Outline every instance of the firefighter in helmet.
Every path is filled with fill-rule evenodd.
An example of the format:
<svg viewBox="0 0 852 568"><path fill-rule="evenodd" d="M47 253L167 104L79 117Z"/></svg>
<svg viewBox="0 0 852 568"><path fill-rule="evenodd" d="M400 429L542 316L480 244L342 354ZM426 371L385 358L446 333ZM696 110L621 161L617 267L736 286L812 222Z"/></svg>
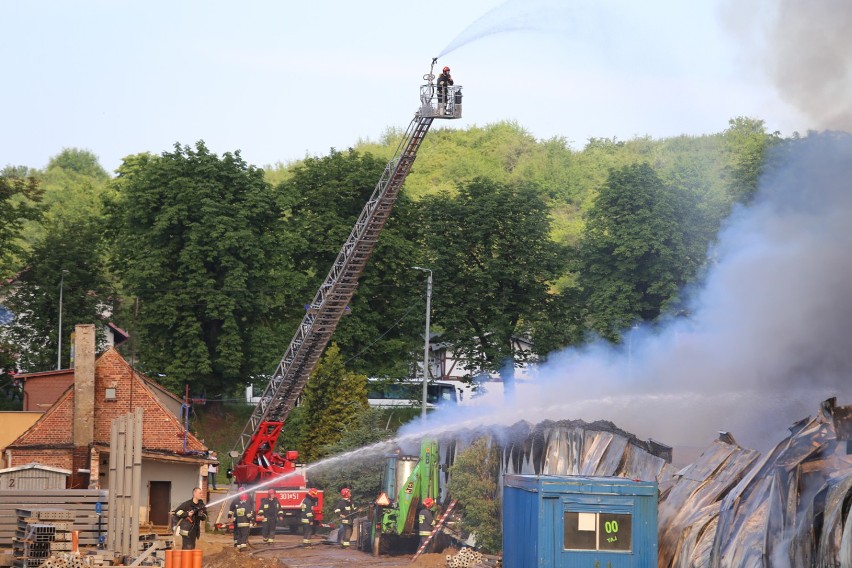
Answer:
<svg viewBox="0 0 852 568"><path fill-rule="evenodd" d="M269 544L274 542L277 524L279 517L283 514L281 510L280 503L276 495L275 489L271 488L268 491L268 496L261 501L258 513L258 517L263 516L263 523L262 534L264 543Z"/></svg>
<svg viewBox="0 0 852 568"><path fill-rule="evenodd" d="M253 505L250 501L246 492L241 492L238 498L232 502L229 511L229 520L233 520L235 549L240 552L248 546L248 539L252 522L254 517Z"/></svg>
<svg viewBox="0 0 852 568"><path fill-rule="evenodd" d="M446 111L446 104L450 95L448 87L454 84L449 67L445 66L442 71L437 80L438 111L442 114Z"/></svg>
<svg viewBox="0 0 852 568"><path fill-rule="evenodd" d="M334 512L338 515L340 524L339 540L343 548L349 548L352 532L352 516L354 513L354 506L351 500L351 492L349 488L343 488L341 491L341 497Z"/></svg>
<svg viewBox="0 0 852 568"><path fill-rule="evenodd" d="M433 509L435 502L431 497L426 497L423 501L418 516L418 531L420 538L420 548L424 545L431 535L435 524L435 517Z"/></svg>
<svg viewBox="0 0 852 568"><path fill-rule="evenodd" d="M310 488L304 498L301 504L301 519L303 539L303 545L311 545L311 538L315 533L315 519L314 508L318 503L319 491L315 488Z"/></svg>
<svg viewBox="0 0 852 568"><path fill-rule="evenodd" d="M206 506L202 498L203 493L201 488L196 487L193 491L192 498L179 505L175 511L174 516L178 526L178 532L182 537L182 549L194 549L197 538L200 537L201 525L207 518L207 511Z"/></svg>

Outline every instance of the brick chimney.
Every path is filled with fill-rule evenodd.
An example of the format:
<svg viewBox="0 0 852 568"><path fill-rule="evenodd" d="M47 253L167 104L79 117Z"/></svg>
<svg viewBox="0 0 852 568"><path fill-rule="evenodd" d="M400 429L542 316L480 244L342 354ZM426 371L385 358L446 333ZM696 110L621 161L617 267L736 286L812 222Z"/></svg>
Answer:
<svg viewBox="0 0 852 568"><path fill-rule="evenodd" d="M73 488L86 488L89 482L90 472L90 448L94 438L95 388L95 326L91 324L77 324L75 328L73 435L72 477L71 482Z"/></svg>

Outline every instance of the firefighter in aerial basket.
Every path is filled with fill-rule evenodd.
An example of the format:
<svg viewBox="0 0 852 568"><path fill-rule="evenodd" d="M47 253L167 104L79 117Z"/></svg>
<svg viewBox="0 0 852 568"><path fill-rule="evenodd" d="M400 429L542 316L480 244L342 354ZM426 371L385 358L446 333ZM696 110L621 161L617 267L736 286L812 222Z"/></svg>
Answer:
<svg viewBox="0 0 852 568"><path fill-rule="evenodd" d="M233 520L234 532L234 546L237 551L242 552L248 545L248 540L252 522L254 517L254 512L252 504L249 500L247 493L241 492L237 500L232 501L229 512L229 520Z"/></svg>
<svg viewBox="0 0 852 568"><path fill-rule="evenodd" d="M451 95L449 87L455 84L450 73L450 67L444 66L437 80L438 111L441 115L447 112L447 104Z"/></svg>
<svg viewBox="0 0 852 568"><path fill-rule="evenodd" d="M318 497L319 493L316 488L310 488L303 500L301 504L301 519L303 538L303 545L307 546L311 544L311 537L316 533L314 508L318 503Z"/></svg>
<svg viewBox="0 0 852 568"><path fill-rule="evenodd" d="M275 489L269 488L267 497L261 501L258 513L258 517L263 517L263 523L262 534L264 543L269 544L274 542L277 524L279 517L284 514L281 510L280 503L276 495Z"/></svg>
<svg viewBox="0 0 852 568"><path fill-rule="evenodd" d="M341 491L341 498L336 507L335 512L339 517L340 523L339 540L343 548L349 548L352 532L352 517L355 508L351 500L351 492L349 488L343 488Z"/></svg>

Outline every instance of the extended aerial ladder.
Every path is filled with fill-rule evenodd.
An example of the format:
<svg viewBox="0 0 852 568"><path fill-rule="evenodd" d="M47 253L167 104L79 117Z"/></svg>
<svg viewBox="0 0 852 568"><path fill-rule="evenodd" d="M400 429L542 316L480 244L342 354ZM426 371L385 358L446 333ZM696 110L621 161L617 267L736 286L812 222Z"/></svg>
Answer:
<svg viewBox="0 0 852 568"><path fill-rule="evenodd" d="M436 57L420 89L420 107L408 127L347 239L311 303L306 306L306 312L288 347L270 379L231 454L235 458L239 456L233 472L237 482L243 484L287 477L291 480L281 486L304 488L306 481L296 468L297 453L288 451L282 457L273 451L283 423L296 405L312 372L356 290L359 278L374 248L380 233L392 210L400 190L410 170L425 136L435 119L461 119L461 86L447 86L444 101L437 101L433 70L436 63Z"/></svg>

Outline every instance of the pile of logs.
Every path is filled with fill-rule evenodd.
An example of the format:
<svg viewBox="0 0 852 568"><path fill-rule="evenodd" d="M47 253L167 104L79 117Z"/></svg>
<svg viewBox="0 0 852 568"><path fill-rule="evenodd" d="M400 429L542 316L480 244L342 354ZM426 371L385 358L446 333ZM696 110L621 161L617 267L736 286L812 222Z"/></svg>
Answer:
<svg viewBox="0 0 852 568"><path fill-rule="evenodd" d="M40 568L88 568L94 565L92 561L93 557L81 555L77 552L72 552L66 553L57 553L44 560L40 565Z"/></svg>
<svg viewBox="0 0 852 568"><path fill-rule="evenodd" d="M487 568L496 567L501 565L499 557L486 555L472 549L465 547L460 550L456 555L446 555L447 568Z"/></svg>

